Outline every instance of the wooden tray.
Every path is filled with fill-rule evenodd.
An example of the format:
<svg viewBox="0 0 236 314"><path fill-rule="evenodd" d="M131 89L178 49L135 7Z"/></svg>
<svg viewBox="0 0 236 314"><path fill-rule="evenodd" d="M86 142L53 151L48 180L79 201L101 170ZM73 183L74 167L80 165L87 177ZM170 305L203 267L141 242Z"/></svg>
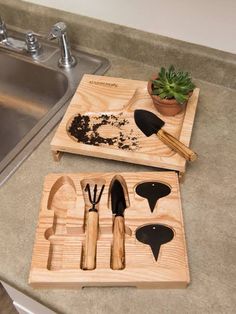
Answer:
<svg viewBox="0 0 236 314"><path fill-rule="evenodd" d="M127 185L130 206L124 212L126 230L125 245L125 268L121 270L111 270L111 248L113 235L112 230L113 218L108 199L109 184L116 173L93 173L63 174L50 174L46 177L44 185L33 253L29 281L30 285L37 288L43 287L66 288L81 288L87 286L134 286L140 288L185 288L189 282L189 272L186 248L178 177L175 172L141 172L137 173L119 173L124 179ZM84 190L84 180L97 179L105 181L105 188L99 206L99 234L97 246L96 268L92 270L83 270L81 266L83 255L83 248L85 237L87 216L88 210L91 206L86 198ZM169 242L161 246L158 261L155 260L149 246L138 241L135 236L135 228L148 223L155 223L167 225L174 231L174 238ZM151 213L147 200L137 195L134 191L135 186L142 182L155 180L170 185L171 193L167 196L159 199L153 213Z"/></svg>
<svg viewBox="0 0 236 314"><path fill-rule="evenodd" d="M155 134L150 137L144 136L142 132L137 128L133 118L133 111L136 109L147 109L159 115L166 123L164 127L166 131L170 133L176 137L186 145L189 145L199 93L199 88L195 89L192 96L189 100L185 111L173 117L165 117L158 113L154 106L146 88L148 82L109 77L90 75L85 74L59 126L51 143L51 149L53 154L54 160L58 161L61 153L65 152L117 160L180 171L185 172L186 161L160 141ZM121 127L106 125L99 128L98 132L107 137L119 136L120 131L124 132L126 137L124 143L130 145L123 145L122 139L113 145L102 144L98 146L85 144L76 140L68 133L68 129L74 117L79 114L89 116L91 120L103 114L124 119L127 123Z"/></svg>

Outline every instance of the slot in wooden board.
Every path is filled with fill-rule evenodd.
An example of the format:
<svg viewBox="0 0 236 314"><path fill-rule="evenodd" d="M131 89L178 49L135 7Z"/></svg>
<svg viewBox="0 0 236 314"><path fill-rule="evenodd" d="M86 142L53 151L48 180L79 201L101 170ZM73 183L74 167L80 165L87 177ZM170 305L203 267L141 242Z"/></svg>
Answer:
<svg viewBox="0 0 236 314"><path fill-rule="evenodd" d="M114 218L112 214L109 198L109 187L111 181L117 173L89 173L67 174L49 174L45 180L43 190L29 279L30 285L37 288L73 288L77 289L88 286L132 286L140 288L185 288L189 282L189 272L182 212L178 177L175 172L140 172L138 173L118 173L125 181L128 189L129 207L124 211L125 223L125 268L121 270L112 270L111 265L111 253L113 237L112 228ZM82 264L88 211L91 206L85 194L83 182L91 179L105 182L105 188L98 207L99 221L99 232L97 244L96 265L95 270L83 270ZM171 228L174 233L174 238L169 242L161 246L157 262L154 258L150 247L138 241L135 236L136 228L146 224L162 224ZM159 199L152 214L147 201L135 193L136 184L147 181L157 181L167 184L171 189L171 194Z"/></svg>
<svg viewBox="0 0 236 314"><path fill-rule="evenodd" d="M54 160L58 161L62 152L64 152L117 160L156 167L185 172L186 164L185 159L176 153L159 140L155 134L149 137L147 137L139 130L134 121L133 114L135 109L143 109L151 111L165 121L164 129L177 138L187 146L189 146L198 99L200 90L196 87L188 102L185 110L173 117L162 116L155 108L147 91L147 82L143 81L131 80L119 78L90 75L84 75L76 92L59 126L51 143L51 148ZM124 126L119 127L109 124L100 126L97 132L104 137L119 138L114 145L103 144L98 146L86 144L77 141L69 134L68 129L74 117L79 114L89 116L91 121L95 121L99 115L104 114L110 116L114 116L127 121ZM125 141L119 140L120 132L124 133Z"/></svg>

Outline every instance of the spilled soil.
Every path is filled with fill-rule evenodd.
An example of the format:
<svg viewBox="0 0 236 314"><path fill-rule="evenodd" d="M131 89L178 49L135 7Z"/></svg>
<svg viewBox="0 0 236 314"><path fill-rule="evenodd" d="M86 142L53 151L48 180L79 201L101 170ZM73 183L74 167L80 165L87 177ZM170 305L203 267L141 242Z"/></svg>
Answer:
<svg viewBox="0 0 236 314"><path fill-rule="evenodd" d="M122 150L135 151L138 147L138 140L134 133L134 131L132 128L127 131L127 127L129 124L129 120L124 117L123 112L117 115L113 115L103 114L96 116L83 115L79 114L75 116L68 130L69 133L80 142L90 145L98 146L102 145L113 146L117 147ZM99 128L103 126L110 126L116 128L116 132L118 129L118 133L114 132L117 136L103 137L99 131Z"/></svg>

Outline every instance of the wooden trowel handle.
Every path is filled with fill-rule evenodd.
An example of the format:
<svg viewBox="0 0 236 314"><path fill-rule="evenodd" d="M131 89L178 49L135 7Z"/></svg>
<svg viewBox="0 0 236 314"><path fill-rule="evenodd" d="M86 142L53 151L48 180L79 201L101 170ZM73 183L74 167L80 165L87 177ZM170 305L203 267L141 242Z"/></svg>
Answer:
<svg viewBox="0 0 236 314"><path fill-rule="evenodd" d="M83 269L86 270L91 270L95 269L96 265L96 250L97 246L98 230L98 213L93 211L92 211L88 213L88 219L86 233L85 245L84 250L84 254Z"/></svg>
<svg viewBox="0 0 236 314"><path fill-rule="evenodd" d="M162 129L160 129L157 133L158 138L164 143L172 149L178 153L187 160L189 161L193 161L197 159L197 154L190 149L178 140L173 136L167 132Z"/></svg>
<svg viewBox="0 0 236 314"><path fill-rule="evenodd" d="M125 232L124 217L120 216L116 216L114 220L113 233L113 245L112 249L111 268L114 270L120 270L124 269L125 265L124 261L125 259Z"/></svg>

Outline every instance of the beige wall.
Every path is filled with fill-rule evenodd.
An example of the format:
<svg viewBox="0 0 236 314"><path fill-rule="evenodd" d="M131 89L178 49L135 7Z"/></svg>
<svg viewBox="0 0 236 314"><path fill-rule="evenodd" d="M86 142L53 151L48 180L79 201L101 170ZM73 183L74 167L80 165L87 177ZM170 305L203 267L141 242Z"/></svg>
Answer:
<svg viewBox="0 0 236 314"><path fill-rule="evenodd" d="M119 24L124 25L178 39L207 46L226 51L236 53L236 0L96 0L27 0L27 1L76 13Z"/></svg>

